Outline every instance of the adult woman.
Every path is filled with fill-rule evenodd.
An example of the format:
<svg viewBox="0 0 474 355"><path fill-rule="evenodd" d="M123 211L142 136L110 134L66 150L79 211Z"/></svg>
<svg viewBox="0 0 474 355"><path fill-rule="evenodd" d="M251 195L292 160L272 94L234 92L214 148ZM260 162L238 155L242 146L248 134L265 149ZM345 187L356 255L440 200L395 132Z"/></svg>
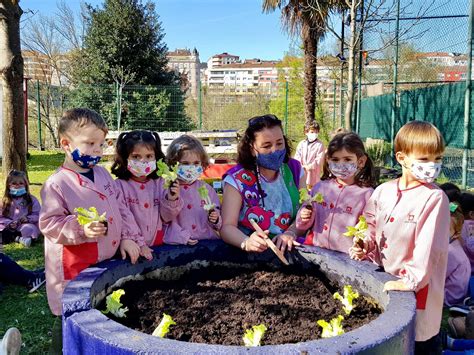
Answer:
<svg viewBox="0 0 474 355"><path fill-rule="evenodd" d="M267 249L267 245L263 238L272 237L278 248L291 250L295 244L296 234L296 229L293 222L297 212L299 199L298 188L306 186L304 173L299 162L290 158L291 149L286 138L283 133L281 122L275 115L265 115L251 118L244 135L239 144L237 161L238 165L227 172L224 179L224 190L222 210L223 225L221 231L221 238L228 243L249 252L262 252ZM255 220L265 232L261 233L254 232L250 223L251 219Z"/></svg>

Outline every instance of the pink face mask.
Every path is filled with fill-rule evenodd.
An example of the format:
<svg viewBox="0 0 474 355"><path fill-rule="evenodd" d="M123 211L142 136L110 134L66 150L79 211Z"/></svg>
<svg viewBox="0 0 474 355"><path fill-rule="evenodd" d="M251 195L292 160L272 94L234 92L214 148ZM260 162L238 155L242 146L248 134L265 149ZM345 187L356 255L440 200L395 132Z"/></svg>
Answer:
<svg viewBox="0 0 474 355"><path fill-rule="evenodd" d="M143 162L138 160L128 159L127 169L136 177L142 177L147 176L156 170L156 162L155 160L149 161L143 161Z"/></svg>
<svg viewBox="0 0 474 355"><path fill-rule="evenodd" d="M358 169L358 167L356 163L339 163L329 162L328 166L332 174L338 178L343 179L347 179L355 175Z"/></svg>

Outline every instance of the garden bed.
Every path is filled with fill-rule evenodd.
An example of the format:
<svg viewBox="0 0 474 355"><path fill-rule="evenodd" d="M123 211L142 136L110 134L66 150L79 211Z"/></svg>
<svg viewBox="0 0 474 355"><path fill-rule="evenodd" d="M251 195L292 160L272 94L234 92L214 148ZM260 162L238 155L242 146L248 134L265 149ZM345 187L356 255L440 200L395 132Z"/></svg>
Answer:
<svg viewBox="0 0 474 355"><path fill-rule="evenodd" d="M362 296L353 302L356 306L349 316L344 313L341 302L334 299L333 295L337 290L342 295L342 285L337 285L326 278L316 266L305 270L296 266L279 269L261 265L258 269L248 266L229 266L220 264L201 268L176 271L170 270L165 275L161 274L155 276L166 279L147 279L139 281L129 281L119 287L126 290L120 301L129 308L126 318L111 318L130 328L149 334L153 333L164 313L170 315L176 323L168 333L167 338L188 342L229 345L243 345L242 338L245 330L262 323L268 328L262 341L262 345L273 345L304 342L321 338L321 328L316 322L321 319L329 321L340 314L344 316L342 323L345 333L376 319L382 310L374 302ZM167 280L170 274L181 276L176 280ZM101 303L98 308L105 309L105 304Z"/></svg>

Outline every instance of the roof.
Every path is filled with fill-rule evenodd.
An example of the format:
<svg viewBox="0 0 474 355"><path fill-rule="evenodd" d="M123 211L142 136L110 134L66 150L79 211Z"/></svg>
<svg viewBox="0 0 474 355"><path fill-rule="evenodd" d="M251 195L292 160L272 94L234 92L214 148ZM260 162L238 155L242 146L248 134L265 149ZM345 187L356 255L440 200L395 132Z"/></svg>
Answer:
<svg viewBox="0 0 474 355"><path fill-rule="evenodd" d="M191 51L188 49L174 49L176 50L167 53L167 56L191 56Z"/></svg>
<svg viewBox="0 0 474 355"><path fill-rule="evenodd" d="M222 52L224 53L214 55L213 58L219 58L228 57L232 57L239 58L239 56L230 54L226 52Z"/></svg>

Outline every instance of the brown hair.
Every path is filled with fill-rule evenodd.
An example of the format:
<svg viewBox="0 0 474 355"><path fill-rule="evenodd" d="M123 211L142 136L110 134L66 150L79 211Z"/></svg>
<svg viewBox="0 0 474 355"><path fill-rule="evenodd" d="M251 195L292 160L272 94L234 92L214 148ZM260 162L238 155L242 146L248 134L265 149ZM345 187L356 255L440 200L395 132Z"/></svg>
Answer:
<svg viewBox="0 0 474 355"><path fill-rule="evenodd" d="M358 159L364 156L368 158L364 167L355 174L355 184L361 187L375 187L375 179L373 163L371 159L366 152L363 142L357 134L353 132L339 133L329 142L326 154L327 159L324 160L322 180L326 180L336 178L331 172L328 165L328 159L330 159L335 152L344 149L350 153L355 154Z"/></svg>
<svg viewBox="0 0 474 355"><path fill-rule="evenodd" d="M442 154L445 149L445 144L442 136L439 130L432 124L426 121L411 121L400 128L394 140L395 153L400 152L407 154L413 153L415 152L423 154Z"/></svg>
<svg viewBox="0 0 474 355"><path fill-rule="evenodd" d="M121 133L117 139L115 156L111 171L118 179L129 180L133 176L127 167L128 165L128 158L136 145L143 145L155 152L155 159L157 160L166 158L165 157L161 149L161 143L159 135L155 132L144 130L135 130L133 131ZM155 170L146 177L151 179L157 179L158 177Z"/></svg>
<svg viewBox="0 0 474 355"><path fill-rule="evenodd" d="M101 130L106 134L108 133L108 128L106 123L100 114L90 109L84 108L74 108L65 112L59 121L58 132L59 137L65 136L73 128L80 128L90 124L94 125Z"/></svg>
<svg viewBox="0 0 474 355"><path fill-rule="evenodd" d="M10 213L10 209L13 199L10 193L9 186L13 180L20 178L23 179L24 185L25 183L26 194L22 196L26 200L28 209L28 213L32 213L33 201L29 191L29 182L26 173L22 171L16 170L12 170L8 175L6 180L4 196L2 200L2 213L4 217L8 217Z"/></svg>
<svg viewBox="0 0 474 355"><path fill-rule="evenodd" d="M320 125L315 121L310 121L305 124L304 131L307 132L312 129L317 130L319 133L320 129Z"/></svg>
<svg viewBox="0 0 474 355"><path fill-rule="evenodd" d="M166 159L167 164L171 166L174 165L180 161L185 151L189 151L197 153L200 158L202 166L204 170L208 167L209 163L209 158L203 146L199 140L195 137L190 135L182 135L172 141L167 150Z"/></svg>
<svg viewBox="0 0 474 355"><path fill-rule="evenodd" d="M454 232L453 239L457 239L460 238L463 225L464 221L464 215L460 205L458 202L451 202L451 204L455 204L457 207L455 211L450 213L450 221L452 228L453 226Z"/></svg>
<svg viewBox="0 0 474 355"><path fill-rule="evenodd" d="M469 215L470 212L474 211L474 195L471 193L465 192L461 194L460 200L461 206L466 218L470 218Z"/></svg>
<svg viewBox="0 0 474 355"><path fill-rule="evenodd" d="M286 151L284 162L287 163L291 156L292 149L287 137L283 134L282 123L275 115L268 114L261 116L256 116L249 119L249 124L243 135L238 146L238 153L237 162L246 169L256 171L256 159L252 154L252 148L255 141L255 134L262 131L265 129L270 129L274 127L280 127L282 130Z"/></svg>

